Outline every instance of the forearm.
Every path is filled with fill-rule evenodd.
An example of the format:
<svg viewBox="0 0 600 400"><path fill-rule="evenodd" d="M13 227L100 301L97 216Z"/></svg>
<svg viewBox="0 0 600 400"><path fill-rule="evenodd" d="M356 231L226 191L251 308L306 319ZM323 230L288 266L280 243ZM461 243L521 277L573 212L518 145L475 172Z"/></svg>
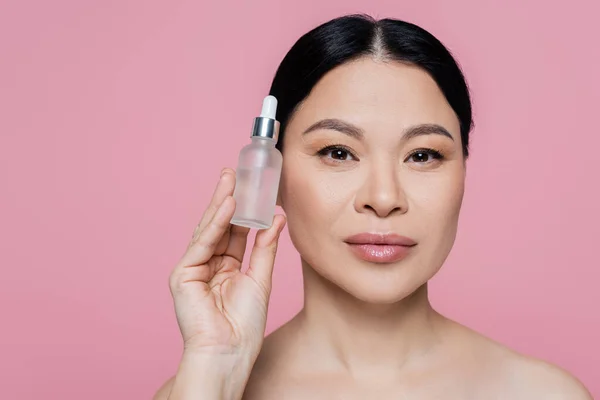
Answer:
<svg viewBox="0 0 600 400"><path fill-rule="evenodd" d="M196 353L184 353L169 396L167 400L240 400L242 396L254 362L252 357L227 354L227 355L200 354Z"/></svg>

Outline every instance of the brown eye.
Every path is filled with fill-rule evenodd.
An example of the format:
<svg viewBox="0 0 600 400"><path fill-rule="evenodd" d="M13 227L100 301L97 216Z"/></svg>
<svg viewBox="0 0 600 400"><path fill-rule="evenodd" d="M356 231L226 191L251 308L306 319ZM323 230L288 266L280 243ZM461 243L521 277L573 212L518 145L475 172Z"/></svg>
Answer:
<svg viewBox="0 0 600 400"><path fill-rule="evenodd" d="M414 151L408 158L407 161L418 163L429 163L433 161L442 159L443 157L440 153L432 149L422 149Z"/></svg>
<svg viewBox="0 0 600 400"><path fill-rule="evenodd" d="M354 160L356 159L352 153L347 149L343 147L337 146L330 146L320 150L318 153L320 157L332 160L336 162L341 162Z"/></svg>
<svg viewBox="0 0 600 400"><path fill-rule="evenodd" d="M425 162L429 161L430 156L428 153L422 152L417 152L419 153L414 153L412 156L413 161L418 162Z"/></svg>
<svg viewBox="0 0 600 400"><path fill-rule="evenodd" d="M349 156L350 158L350 154L346 151L342 149L336 149L330 151L331 158L342 161L348 159Z"/></svg>

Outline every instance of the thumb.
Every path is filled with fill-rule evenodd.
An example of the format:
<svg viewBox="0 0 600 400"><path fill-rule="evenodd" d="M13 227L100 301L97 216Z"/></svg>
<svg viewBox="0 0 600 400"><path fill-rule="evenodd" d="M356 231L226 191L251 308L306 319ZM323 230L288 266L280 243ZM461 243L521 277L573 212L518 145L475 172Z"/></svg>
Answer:
<svg viewBox="0 0 600 400"><path fill-rule="evenodd" d="M249 276L263 288L266 293L270 293L271 287L273 268L280 234L286 223L286 218L282 215L275 215L272 226L265 230L261 230L257 233L253 248L250 256L249 267L246 273Z"/></svg>

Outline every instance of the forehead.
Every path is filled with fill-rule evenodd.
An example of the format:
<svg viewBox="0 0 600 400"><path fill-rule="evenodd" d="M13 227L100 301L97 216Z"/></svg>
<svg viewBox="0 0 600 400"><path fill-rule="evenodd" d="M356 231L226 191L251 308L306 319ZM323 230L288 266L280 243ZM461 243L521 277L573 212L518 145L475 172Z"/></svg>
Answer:
<svg viewBox="0 0 600 400"><path fill-rule="evenodd" d="M309 95L301 105L293 119L298 124L303 125L325 118L340 118L366 128L393 124L395 130L413 125L425 123L437 123L443 126L454 135L459 135L459 122L454 112L436 83L427 72L418 67L394 61L383 61L363 58L342 65L327 73L315 86Z"/></svg>

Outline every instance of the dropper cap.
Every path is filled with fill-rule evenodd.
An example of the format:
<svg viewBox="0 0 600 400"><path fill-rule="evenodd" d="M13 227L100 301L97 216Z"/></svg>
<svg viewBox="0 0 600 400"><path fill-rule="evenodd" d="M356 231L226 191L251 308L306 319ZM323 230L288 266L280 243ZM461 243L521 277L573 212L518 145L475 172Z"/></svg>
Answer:
<svg viewBox="0 0 600 400"><path fill-rule="evenodd" d="M269 118L276 120L276 113L278 102L277 100L274 96L270 95L266 97L264 97L262 108L261 115L259 116Z"/></svg>
<svg viewBox="0 0 600 400"><path fill-rule="evenodd" d="M280 123L276 119L276 114L278 102L274 96L270 95L264 98L261 113L259 117L255 118L251 137L260 137L269 138L276 142L278 140Z"/></svg>

